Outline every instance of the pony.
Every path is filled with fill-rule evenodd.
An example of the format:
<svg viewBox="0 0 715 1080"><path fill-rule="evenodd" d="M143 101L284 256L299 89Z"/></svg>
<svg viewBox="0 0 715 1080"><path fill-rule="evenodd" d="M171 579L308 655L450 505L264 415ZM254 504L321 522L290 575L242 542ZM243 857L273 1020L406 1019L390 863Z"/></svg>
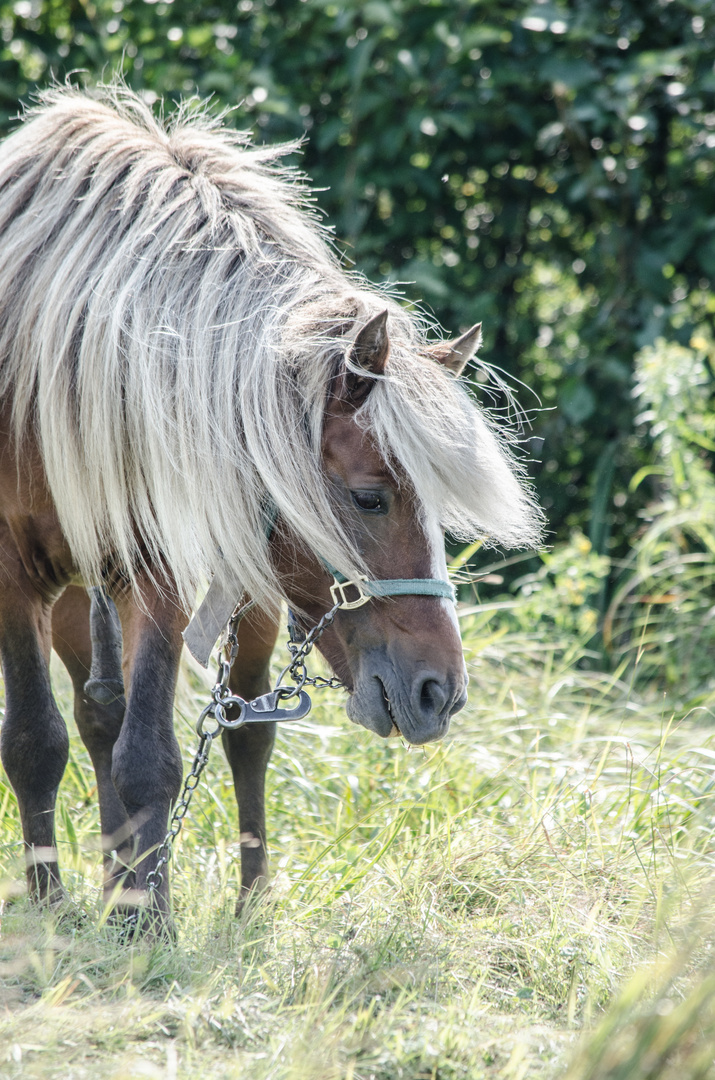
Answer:
<svg viewBox="0 0 715 1080"><path fill-rule="evenodd" d="M377 595L358 608L340 608L318 645L348 693L348 717L384 738L397 731L411 745L441 738L466 699L466 675L453 601L429 585L446 577L444 534L512 546L536 545L541 516L504 430L472 401L457 378L480 344L479 326L454 341L430 341L425 321L389 294L342 267L301 177L282 162L299 145L259 146L194 104L183 104L165 121L123 85L87 91L57 86L42 93L3 144L0 160L0 650L6 697L0 754L19 804L30 892L39 902L56 903L63 898L53 812L68 753L68 732L52 695L47 665L53 646L73 680L75 720L96 772L104 855L104 897L121 911L140 911L148 901L147 880L181 784L182 764L171 722L184 628L201 582L220 579L255 605L240 628L230 693L245 700L265 692L283 602L305 630L329 610L332 581L402 578L424 583L427 595ZM242 895L262 886L268 877L264 790L275 722L222 732L239 806ZM161 923L170 920L166 874L150 900ZM88 590L109 599L92 607Z"/></svg>

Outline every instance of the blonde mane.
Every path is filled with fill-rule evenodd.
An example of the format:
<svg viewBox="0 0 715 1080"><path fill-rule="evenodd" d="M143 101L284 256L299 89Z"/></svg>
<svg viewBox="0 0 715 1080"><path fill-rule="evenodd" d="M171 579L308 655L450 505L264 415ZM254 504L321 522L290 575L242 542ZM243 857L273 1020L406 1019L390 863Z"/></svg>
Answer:
<svg viewBox="0 0 715 1080"><path fill-rule="evenodd" d="M338 518L321 465L321 430L330 385L360 324L387 307L391 349L388 376L378 380L359 415L385 457L406 474L424 511L457 536L519 546L537 543L541 519L504 437L455 380L427 355L423 324L388 295L341 268L306 201L305 190L279 160L296 146L258 147L201 112L182 107L164 124L128 89L110 85L89 95L70 88L51 88L4 144L0 170L0 396L11 403L17 445L31 429L40 444L49 488L77 567L86 583L98 582L109 558L131 575L145 564L168 566L185 601L191 603L198 582L214 572L219 550L257 601L274 605L283 593L269 560L265 516L271 502L304 544L349 575L366 569Z"/></svg>

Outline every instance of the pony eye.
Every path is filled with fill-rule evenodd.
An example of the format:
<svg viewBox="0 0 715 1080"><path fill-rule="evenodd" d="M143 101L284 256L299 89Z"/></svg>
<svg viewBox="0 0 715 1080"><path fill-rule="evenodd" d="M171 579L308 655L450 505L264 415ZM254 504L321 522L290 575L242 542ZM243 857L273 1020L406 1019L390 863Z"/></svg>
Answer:
<svg viewBox="0 0 715 1080"><path fill-rule="evenodd" d="M366 491L355 491L351 493L353 501L359 509L367 512L378 513L385 513L387 508L383 499L378 493Z"/></svg>

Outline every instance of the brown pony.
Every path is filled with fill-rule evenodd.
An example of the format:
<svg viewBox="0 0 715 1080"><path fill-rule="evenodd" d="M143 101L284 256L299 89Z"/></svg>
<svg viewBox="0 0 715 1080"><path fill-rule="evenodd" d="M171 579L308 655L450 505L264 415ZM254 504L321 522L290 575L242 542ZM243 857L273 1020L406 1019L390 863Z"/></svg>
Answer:
<svg viewBox="0 0 715 1080"><path fill-rule="evenodd" d="M451 343L429 343L417 317L339 266L290 175L275 164L281 150L257 148L205 116L182 109L163 127L140 100L116 85L89 96L70 89L50 91L2 147L0 186L0 649L7 701L0 750L20 807L30 890L40 900L62 897L53 821L56 796L68 756L68 734L52 695L47 666L54 645L74 685L76 723L96 770L105 858L105 895L129 909L146 903L146 880L182 782L181 760L172 724L173 698L186 622L200 581L222 575L234 602L249 595L256 605L239 627L239 654L230 676L231 693L246 700L264 693L283 600L307 630L330 608L333 579L413 582L406 595L379 594L357 609L340 610L318 645L348 692L348 716L383 737L397 731L414 745L442 737L466 698L466 678L453 602L437 585L446 578L443 531L523 546L538 540L539 516L500 434L455 380L480 343L478 327ZM276 726L269 722L223 732L239 805L244 892L267 878L264 782ZM169 910L166 875L154 902L163 918Z"/></svg>

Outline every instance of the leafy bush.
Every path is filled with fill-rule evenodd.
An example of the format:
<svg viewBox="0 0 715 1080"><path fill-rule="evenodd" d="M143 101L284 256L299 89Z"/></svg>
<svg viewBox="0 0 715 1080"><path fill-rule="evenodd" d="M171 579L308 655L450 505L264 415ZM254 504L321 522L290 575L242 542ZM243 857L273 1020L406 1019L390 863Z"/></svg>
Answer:
<svg viewBox="0 0 715 1080"><path fill-rule="evenodd" d="M539 627L541 632L549 633L553 630L558 635L588 642L597 631L598 617L596 601L603 581L610 571L610 559L595 552L588 538L579 531L574 531L569 541L542 555L542 568L518 580L515 585L519 602L511 614L519 628L525 630Z"/></svg>
<svg viewBox="0 0 715 1080"><path fill-rule="evenodd" d="M653 497L645 512L643 525L625 565L605 618L604 637L616 658L638 659L642 675L680 688L680 693L715 686L711 673L715 642L715 482L710 465L715 446L715 418L711 364L715 356L715 348L706 330L693 336L689 348L662 339L637 354L635 398L643 406L637 422L653 441L655 463L640 470L633 478L632 489L650 483Z"/></svg>

